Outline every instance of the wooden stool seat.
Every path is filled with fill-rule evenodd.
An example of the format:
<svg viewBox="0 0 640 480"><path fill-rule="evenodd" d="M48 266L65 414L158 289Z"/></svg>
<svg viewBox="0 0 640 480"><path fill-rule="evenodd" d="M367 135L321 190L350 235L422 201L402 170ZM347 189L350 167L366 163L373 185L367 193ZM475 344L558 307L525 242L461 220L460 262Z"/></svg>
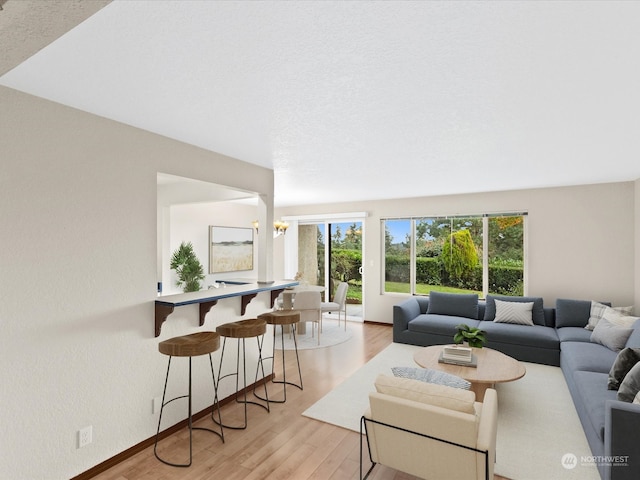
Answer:
<svg viewBox="0 0 640 480"><path fill-rule="evenodd" d="M219 349L220 345L220 335L215 332L200 332L192 334L176 337L160 342L158 346L160 353L171 356L185 357L198 356L211 353Z"/></svg>
<svg viewBox="0 0 640 480"><path fill-rule="evenodd" d="M291 325L300 322L300 313L297 311L293 311L279 310L277 311L267 312L259 315L257 319L264 319L268 324L275 325Z"/></svg>
<svg viewBox="0 0 640 480"><path fill-rule="evenodd" d="M216 332L221 336L232 338L248 338L262 336L266 331L267 322L263 319L255 319L250 319L231 322L221 325L216 328Z"/></svg>

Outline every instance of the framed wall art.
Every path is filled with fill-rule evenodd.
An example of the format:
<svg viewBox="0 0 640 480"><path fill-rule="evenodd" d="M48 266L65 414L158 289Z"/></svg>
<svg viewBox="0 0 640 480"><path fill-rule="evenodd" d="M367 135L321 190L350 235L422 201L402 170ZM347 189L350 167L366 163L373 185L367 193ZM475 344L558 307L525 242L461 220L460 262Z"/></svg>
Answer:
<svg viewBox="0 0 640 480"><path fill-rule="evenodd" d="M209 273L218 273L253 270L253 228L209 226L209 232L210 244Z"/></svg>

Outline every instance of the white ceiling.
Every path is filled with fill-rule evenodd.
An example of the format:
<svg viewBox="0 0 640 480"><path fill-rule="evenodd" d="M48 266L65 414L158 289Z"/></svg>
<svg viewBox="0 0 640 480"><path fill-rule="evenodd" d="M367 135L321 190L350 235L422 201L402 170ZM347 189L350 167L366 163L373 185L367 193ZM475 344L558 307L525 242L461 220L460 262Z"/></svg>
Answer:
<svg viewBox="0 0 640 480"><path fill-rule="evenodd" d="M114 1L0 78L0 84L275 170L276 206L489 191L634 180L640 178L640 2L539 2L337 1ZM8 0L3 9L9 11L18 0ZM60 0L55 5L79 2Z"/></svg>

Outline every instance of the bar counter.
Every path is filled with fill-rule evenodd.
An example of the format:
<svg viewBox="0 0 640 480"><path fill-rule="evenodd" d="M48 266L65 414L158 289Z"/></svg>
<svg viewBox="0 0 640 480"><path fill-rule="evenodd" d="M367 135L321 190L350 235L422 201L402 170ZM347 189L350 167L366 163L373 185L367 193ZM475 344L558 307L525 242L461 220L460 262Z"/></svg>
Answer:
<svg viewBox="0 0 640 480"><path fill-rule="evenodd" d="M199 325L203 326L206 315L218 300L237 296L241 297L241 316L245 313L247 305L259 292L271 291L271 305L272 307L278 295L286 289L295 287L300 282L291 280L282 280L269 283L250 282L246 283L238 283L231 281L225 282L225 287L220 282L218 288L212 288L195 292L182 293L158 297L155 302L155 336L159 337L162 325L173 311L175 307L194 304L199 304Z"/></svg>

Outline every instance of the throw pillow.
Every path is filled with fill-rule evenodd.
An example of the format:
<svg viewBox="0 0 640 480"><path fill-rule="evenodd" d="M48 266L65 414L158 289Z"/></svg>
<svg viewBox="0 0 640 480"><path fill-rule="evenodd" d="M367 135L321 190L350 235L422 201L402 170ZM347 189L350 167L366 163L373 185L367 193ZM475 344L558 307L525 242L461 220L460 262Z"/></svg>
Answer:
<svg viewBox="0 0 640 480"><path fill-rule="evenodd" d="M625 347L627 340L634 329L621 327L615 325L606 320L601 319L597 324L592 333L590 339L591 342L601 344L614 351L619 351Z"/></svg>
<svg viewBox="0 0 640 480"><path fill-rule="evenodd" d="M619 352L613 365L609 373L608 384L608 390L618 390L621 382L634 365L640 361L640 348L625 348Z"/></svg>
<svg viewBox="0 0 640 480"><path fill-rule="evenodd" d="M444 372L431 369L408 367L393 367L391 370L395 377L406 378L424 382L442 385L469 390L471 383L457 376Z"/></svg>
<svg viewBox="0 0 640 480"><path fill-rule="evenodd" d="M612 308L607 308L602 317L615 325L624 327L631 328L633 325L640 317L636 317L624 314Z"/></svg>
<svg viewBox="0 0 640 480"><path fill-rule="evenodd" d="M427 314L435 314L455 316L474 319L478 317L478 294L459 294L431 291L429 295L429 305L427 310Z"/></svg>
<svg viewBox="0 0 640 480"><path fill-rule="evenodd" d="M634 399L632 403L640 405L640 391L639 391L634 398Z"/></svg>
<svg viewBox="0 0 640 480"><path fill-rule="evenodd" d="M533 302L508 302L495 299L496 312L494 322L499 323L506 323L533 326L532 311L534 304Z"/></svg>
<svg viewBox="0 0 640 480"><path fill-rule="evenodd" d="M633 306L625 307L611 307L607 305L600 302L591 301L591 306L590 317L587 324L585 328L589 330L593 330L599 321L601 320L607 309L612 309L622 314L628 315L632 312Z"/></svg>
<svg viewBox="0 0 640 480"><path fill-rule="evenodd" d="M375 387L377 392L422 403L427 404L471 414L475 414L474 401L475 403L475 393L471 391L451 387L447 386L421 382L416 380L401 378L380 374L375 381Z"/></svg>
<svg viewBox="0 0 640 480"><path fill-rule="evenodd" d="M640 389L640 363L636 363L627 374L622 381L618 390L617 399L621 401L629 402L633 402Z"/></svg>
<svg viewBox="0 0 640 480"><path fill-rule="evenodd" d="M508 302L525 302L523 303L533 302L534 304L532 311L532 318L535 325L545 326L545 320L543 304L543 299L540 297L525 297L498 295L487 295L484 319L492 321L495 319L496 311L496 307L495 300L500 300Z"/></svg>

